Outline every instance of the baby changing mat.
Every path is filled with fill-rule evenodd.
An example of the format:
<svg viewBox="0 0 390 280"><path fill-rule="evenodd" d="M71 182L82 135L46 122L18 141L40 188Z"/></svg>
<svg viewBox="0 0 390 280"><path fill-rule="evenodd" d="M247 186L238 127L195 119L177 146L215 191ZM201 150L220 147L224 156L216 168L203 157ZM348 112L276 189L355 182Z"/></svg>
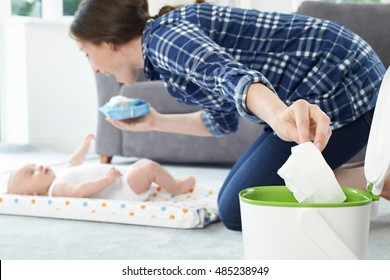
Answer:
<svg viewBox="0 0 390 280"><path fill-rule="evenodd" d="M202 228L209 224L218 220L217 199L219 188L201 185L197 185L192 193L175 196L168 193L157 186L152 187L150 198L146 201L125 201L81 198L32 196L5 194L0 194L0 214L20 215L67 219L107 222L129 224L177 228Z"/></svg>

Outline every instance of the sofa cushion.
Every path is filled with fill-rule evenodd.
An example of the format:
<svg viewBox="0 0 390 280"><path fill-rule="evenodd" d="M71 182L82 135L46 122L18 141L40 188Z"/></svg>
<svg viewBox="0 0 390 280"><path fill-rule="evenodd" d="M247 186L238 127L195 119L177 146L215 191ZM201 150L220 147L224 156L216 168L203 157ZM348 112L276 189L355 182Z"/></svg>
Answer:
<svg viewBox="0 0 390 280"><path fill-rule="evenodd" d="M356 33L369 43L377 53L387 69L390 65L390 54L389 50L390 42L389 30L390 4L341 4L321 2L311 1L304 1L298 9L296 13L334 21L346 26Z"/></svg>

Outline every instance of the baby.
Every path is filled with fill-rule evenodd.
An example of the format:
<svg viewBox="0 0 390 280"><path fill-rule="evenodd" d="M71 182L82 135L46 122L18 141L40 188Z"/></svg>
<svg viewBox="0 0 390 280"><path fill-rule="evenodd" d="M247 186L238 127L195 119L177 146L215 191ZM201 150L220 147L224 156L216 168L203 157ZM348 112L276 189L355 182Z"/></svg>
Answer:
<svg viewBox="0 0 390 280"><path fill-rule="evenodd" d="M34 195L62 196L69 197L87 197L122 200L137 200L142 201L148 198L152 183L155 183L168 192L176 195L191 192L195 185L195 179L191 176L181 180L175 178L166 170L160 165L152 160L142 159L129 166L122 168L115 168L109 165L99 164L94 164L82 165L87 154L92 140L96 138L91 134L86 136L82 144L71 156L65 169L57 175L48 167L41 165L31 164L26 164L12 172L9 179L7 193L11 194Z"/></svg>

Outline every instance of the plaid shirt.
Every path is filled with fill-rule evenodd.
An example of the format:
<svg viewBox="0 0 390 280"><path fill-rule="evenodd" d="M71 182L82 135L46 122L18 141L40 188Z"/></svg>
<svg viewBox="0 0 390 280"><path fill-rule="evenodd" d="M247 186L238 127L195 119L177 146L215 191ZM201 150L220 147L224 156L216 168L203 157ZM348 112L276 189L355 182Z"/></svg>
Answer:
<svg viewBox="0 0 390 280"><path fill-rule="evenodd" d="M163 80L169 93L178 101L186 104L199 106L202 110L203 121L211 133L216 136L222 136L238 130L239 114L246 119L264 123L248 111L245 105L246 92L250 84L260 82L272 90L287 106L299 99L304 99L313 104L317 104L330 118L332 129L339 128L351 122L374 107L385 68L371 47L363 40L348 29L332 22L295 14L287 14L273 13L218 6L205 3L184 6L147 23L143 35L143 50L146 77L153 80L159 79Z"/></svg>

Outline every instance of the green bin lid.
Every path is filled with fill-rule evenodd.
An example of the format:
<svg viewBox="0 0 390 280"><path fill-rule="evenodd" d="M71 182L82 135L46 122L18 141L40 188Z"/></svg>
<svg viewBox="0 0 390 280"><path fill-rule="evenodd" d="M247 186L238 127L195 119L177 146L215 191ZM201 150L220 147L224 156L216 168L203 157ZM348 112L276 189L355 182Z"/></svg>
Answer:
<svg viewBox="0 0 390 280"><path fill-rule="evenodd" d="M318 208L329 207L344 207L359 206L366 205L372 202L372 195L365 191L353 188L341 188L347 197L345 201L341 203L299 203L295 198L292 193L287 187L283 186L263 186L261 187L254 187L245 189L240 192L239 195L241 201L247 203L255 205L267 206L286 207L314 207Z"/></svg>

